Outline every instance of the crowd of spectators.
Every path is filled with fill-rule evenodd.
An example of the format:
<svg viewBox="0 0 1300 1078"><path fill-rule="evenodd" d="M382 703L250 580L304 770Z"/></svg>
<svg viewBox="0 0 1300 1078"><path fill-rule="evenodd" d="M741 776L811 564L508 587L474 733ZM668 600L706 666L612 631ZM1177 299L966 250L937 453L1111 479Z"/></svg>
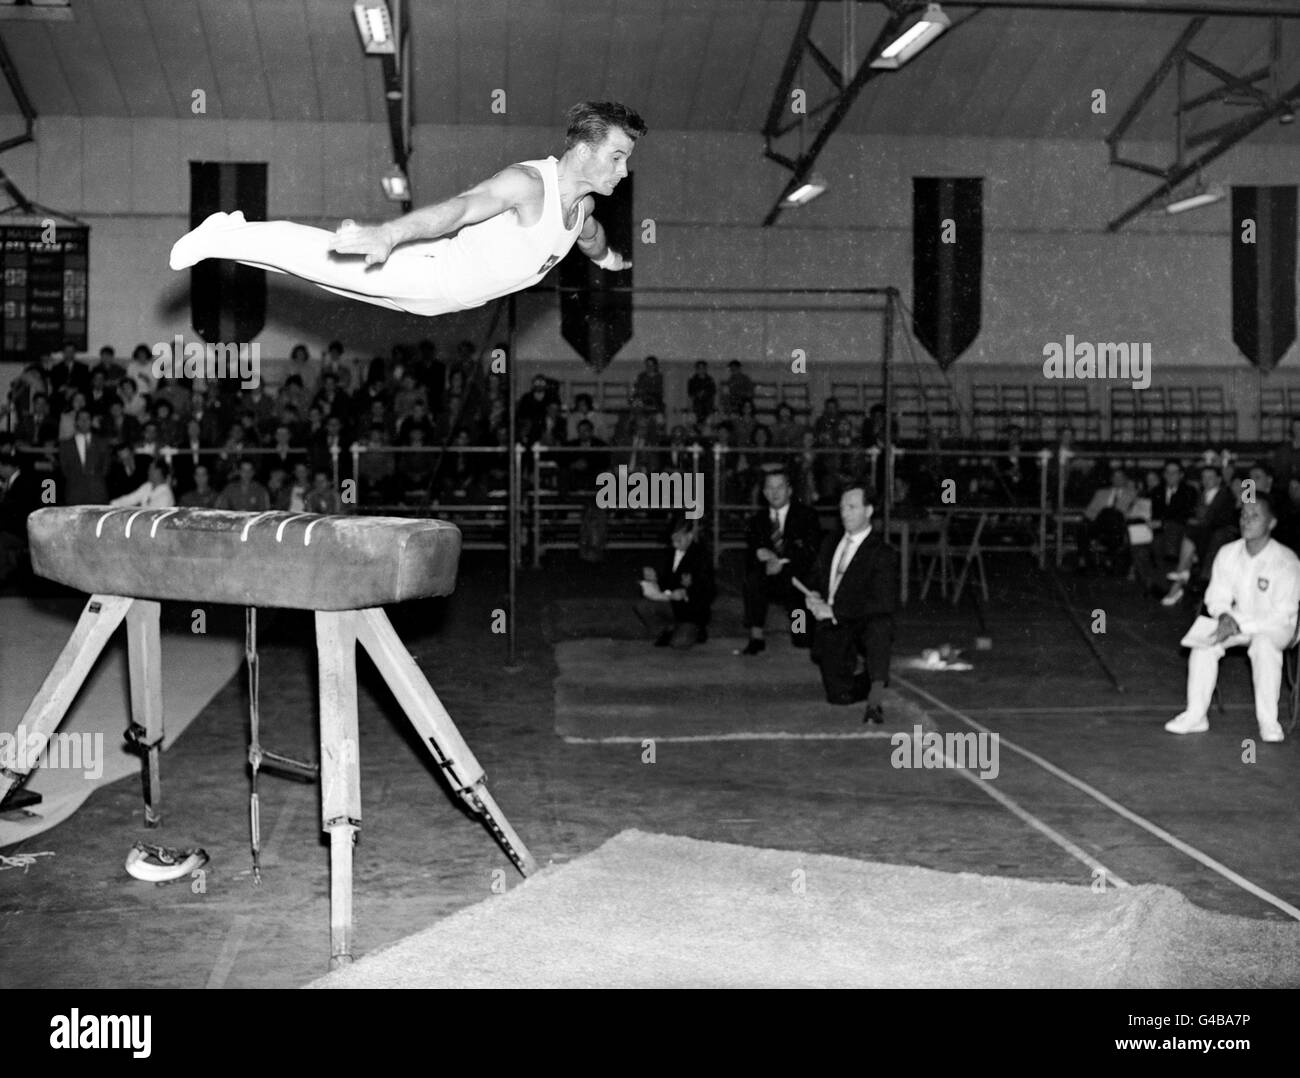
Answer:
<svg viewBox="0 0 1300 1078"><path fill-rule="evenodd" d="M9 389L8 421L0 436L18 463L44 456L61 504L142 504L329 512L352 500L362 505L480 503L506 497L510 421L507 377L487 354L463 340L445 360L431 340L362 363L345 360L343 344L333 341L318 360L298 344L276 385L243 390L235 379L206 382L155 378L152 351L142 343L124 363L106 346L91 365L71 349L27 366ZM830 397L819 410L800 414L788 402L761 416L755 408L755 383L735 359L718 382L706 361L696 361L681 401L668 401L658 360L650 355L633 380L627 406L606 414L586 392L562 401L557 383L538 373L513 407L519 445L557 450L545 481L562 494L580 496L594 491L599 475L622 464L645 471L713 471L713 446L722 446L722 504L757 505L765 476L777 468L789 474L798 501L832 506L846 484L865 481L877 492L883 483L883 454L886 416L881 405L855 416ZM1234 532L1244 489L1270 492L1279 507L1278 539L1296 546L1300 512L1300 425L1296 421L1289 442L1245 468L1229 455L1209 454L1205 461L1168 461L1161 470L1110 469L1096 457L1073 464L1071 431L1045 449L1025 445L1020 428L1011 425L996 446L980 446L963 456L932 427L925 444L908 448L896 462L893 494L901 512L941 505L947 484L964 505L1038 506L1044 485L1053 504L1063 461L1066 503L1083 509L1077 536L1082 567L1119 560L1151 591L1194 581ZM365 445L355 476L352 444Z"/></svg>

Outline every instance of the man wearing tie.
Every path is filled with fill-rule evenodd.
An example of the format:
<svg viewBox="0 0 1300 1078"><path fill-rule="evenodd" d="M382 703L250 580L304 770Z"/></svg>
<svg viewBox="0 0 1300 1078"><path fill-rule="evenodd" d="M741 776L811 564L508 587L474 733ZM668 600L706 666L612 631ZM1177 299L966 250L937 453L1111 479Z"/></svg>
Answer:
<svg viewBox="0 0 1300 1078"><path fill-rule="evenodd" d="M59 460L63 478L62 503L66 505L86 505L107 504L109 499L106 479L110 465L110 454L107 445L91 431L91 413L84 408L76 414L74 435L59 444Z"/></svg>
<svg viewBox="0 0 1300 1078"><path fill-rule="evenodd" d="M753 515L747 527L747 555L744 588L744 620L750 636L749 642L739 654L753 657L765 650L765 623L769 603L780 603L788 613L803 605L802 595L792 582L809 580L821 538L821 528L816 510L791 500L791 482L784 471L772 471L764 480L763 492L769 508ZM811 646L808 633L791 633L794 647L807 648Z"/></svg>
<svg viewBox="0 0 1300 1078"><path fill-rule="evenodd" d="M857 485L845 489L839 502L843 536L826 538L819 553L807 601L808 608L816 620L813 659L819 663L827 701L838 706L867 701L864 721L882 723L881 689L888 684L890 658L899 585L899 557L872 525L873 508L863 486ZM856 673L858 655L865 659L865 670Z"/></svg>

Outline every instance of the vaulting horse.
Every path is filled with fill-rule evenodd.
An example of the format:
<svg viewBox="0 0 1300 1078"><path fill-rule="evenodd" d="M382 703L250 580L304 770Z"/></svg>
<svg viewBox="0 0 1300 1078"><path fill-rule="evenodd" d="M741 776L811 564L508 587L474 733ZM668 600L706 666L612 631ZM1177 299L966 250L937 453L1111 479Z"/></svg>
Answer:
<svg viewBox="0 0 1300 1078"><path fill-rule="evenodd" d="M381 608L386 604L449 594L454 590L461 546L459 529L443 521L292 513L78 506L41 509L29 517L30 554L35 573L91 595L71 636L18 726L32 733L52 736L115 629L126 620L132 720L127 736L142 756L146 826L161 823L159 758L163 732L159 601L231 604L246 607L250 697L252 787L250 817L255 875L260 880L257 775L261 764L273 761L314 776L318 768L262 750L259 739L255 608L263 607L314 611L319 668L322 821L331 843L331 969L352 961L352 853L361 817L357 706L356 644L365 648L456 794L479 816L523 875L535 872L535 862L486 789L484 772ZM32 772L0 769L0 800Z"/></svg>

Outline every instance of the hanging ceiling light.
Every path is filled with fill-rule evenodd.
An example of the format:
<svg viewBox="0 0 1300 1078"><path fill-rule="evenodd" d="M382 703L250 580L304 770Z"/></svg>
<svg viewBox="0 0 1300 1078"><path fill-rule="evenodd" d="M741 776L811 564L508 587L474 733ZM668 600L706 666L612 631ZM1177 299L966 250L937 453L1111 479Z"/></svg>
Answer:
<svg viewBox="0 0 1300 1078"><path fill-rule="evenodd" d="M1226 192L1221 185L1216 184L1206 187L1199 179L1193 191L1184 197L1172 200L1165 205L1164 212L1169 215L1180 214L1222 201L1226 196Z"/></svg>
<svg viewBox="0 0 1300 1078"><path fill-rule="evenodd" d="M951 20L942 10L938 3L930 3L921 15L883 48L879 56L870 63L871 68L896 70L923 50L951 26Z"/></svg>
<svg viewBox="0 0 1300 1078"><path fill-rule="evenodd" d="M353 5L354 13L364 50L367 55L396 55L396 39L393 27L393 21L386 0L357 0Z"/></svg>
<svg viewBox="0 0 1300 1078"><path fill-rule="evenodd" d="M407 176L399 167L395 166L381 178L381 183L386 199L397 202L406 202L410 200L410 188Z"/></svg>
<svg viewBox="0 0 1300 1078"><path fill-rule="evenodd" d="M789 189L782 199L782 205L788 207L795 207L805 205L823 194L827 189L828 185L824 178L819 173L814 173L805 178L793 181Z"/></svg>

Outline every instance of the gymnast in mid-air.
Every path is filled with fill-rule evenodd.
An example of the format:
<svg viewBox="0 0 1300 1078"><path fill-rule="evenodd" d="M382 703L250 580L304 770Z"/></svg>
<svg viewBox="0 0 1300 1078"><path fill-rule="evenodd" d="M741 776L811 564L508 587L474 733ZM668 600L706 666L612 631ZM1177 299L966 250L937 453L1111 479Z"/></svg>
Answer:
<svg viewBox="0 0 1300 1078"><path fill-rule="evenodd" d="M567 110L566 149L562 156L516 163L458 195L379 225L363 226L345 219L336 233L287 221L247 222L241 212L213 214L174 244L169 263L177 271L209 258L226 259L302 278L339 295L411 314L431 316L478 307L494 299L535 285L574 245L606 271L627 269L631 262L609 248L603 228L592 215L595 192L607 196L628 173L627 162L645 125L636 112L614 102L582 102Z"/></svg>

